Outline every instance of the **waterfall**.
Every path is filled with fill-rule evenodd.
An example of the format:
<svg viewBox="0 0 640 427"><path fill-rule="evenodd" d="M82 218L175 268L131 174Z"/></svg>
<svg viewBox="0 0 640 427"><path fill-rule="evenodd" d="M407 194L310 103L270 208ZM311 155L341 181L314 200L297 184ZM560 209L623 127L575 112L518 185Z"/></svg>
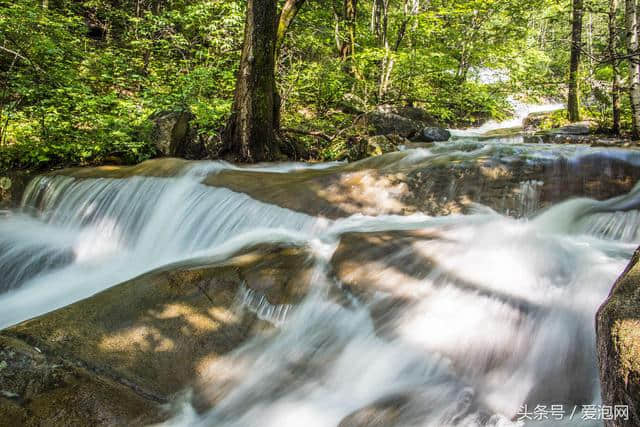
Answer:
<svg viewBox="0 0 640 427"><path fill-rule="evenodd" d="M513 118L500 122L494 121L490 121L478 127L461 130L457 129L451 130L453 136L459 137L480 136L489 132L500 130L512 129L522 127L524 120L531 114L557 111L564 108L564 104L557 103L545 104L527 104L512 98L509 100L514 112Z"/></svg>
<svg viewBox="0 0 640 427"><path fill-rule="evenodd" d="M0 270L5 274L0 290L0 302L6 309L0 311L0 326L5 326L66 305L148 271L179 261L205 255L221 248L232 240L239 242L235 250L264 240L273 230L292 231L309 234L326 226L327 221L256 201L245 195L222 188L215 188L201 184L202 174L196 168L183 176L167 178L137 177L126 179L79 179L63 176L42 176L33 180L25 194L21 210L0 222L0 262ZM219 168L220 164L212 164L212 170Z"/></svg>

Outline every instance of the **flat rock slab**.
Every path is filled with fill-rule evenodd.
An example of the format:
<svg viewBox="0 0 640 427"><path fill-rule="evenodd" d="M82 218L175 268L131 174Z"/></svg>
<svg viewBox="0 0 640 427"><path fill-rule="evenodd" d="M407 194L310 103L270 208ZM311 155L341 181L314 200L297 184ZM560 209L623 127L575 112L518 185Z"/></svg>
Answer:
<svg viewBox="0 0 640 427"><path fill-rule="evenodd" d="M60 425L131 425L144 424L164 415L157 405L170 401L174 395L189 387L198 388L200 379L211 362L237 348L245 341L271 327L270 323L258 318L250 308L239 306L244 289L264 297L267 305L290 304L302 299L310 280L311 268L307 254L302 248L258 246L241 252L223 265L205 266L184 265L164 268L116 286L87 299L4 330L0 332L0 419L7 419L3 414L21 416L27 425L39 425L53 417L56 410L65 421Z"/></svg>
<svg viewBox="0 0 640 427"><path fill-rule="evenodd" d="M284 173L254 168L227 168L212 173L203 179L204 184L244 193L257 200L311 215L335 219L358 214L373 215L405 215L419 212L436 216L467 212L472 203L481 203L499 212L520 217L527 183L533 183L538 187L535 196L536 210L573 197L586 197L602 200L628 193L640 178L640 169L630 163L603 152L581 157L580 162L570 162L565 159L534 162L512 158L504 161L483 157L445 156L441 158L412 159L407 152L394 152L356 162L323 169L302 169ZM110 167L71 169L53 173L82 179L101 178L123 179L135 176L174 176L188 169L190 162L174 159L162 159L146 162L134 167ZM469 150L478 149L477 144L471 144Z"/></svg>
<svg viewBox="0 0 640 427"><path fill-rule="evenodd" d="M0 335L0 407L0 426L34 426L47 425L68 426L91 425L144 425L160 421L166 417L158 402L142 397L127 387L60 356L44 354L37 348L16 339Z"/></svg>

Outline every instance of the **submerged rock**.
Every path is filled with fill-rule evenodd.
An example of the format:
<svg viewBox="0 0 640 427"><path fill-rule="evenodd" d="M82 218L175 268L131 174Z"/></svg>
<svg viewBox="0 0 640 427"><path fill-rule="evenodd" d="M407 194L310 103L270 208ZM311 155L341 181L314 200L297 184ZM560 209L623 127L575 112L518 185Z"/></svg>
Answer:
<svg viewBox="0 0 640 427"><path fill-rule="evenodd" d="M630 427L640 425L640 263L640 249L634 255L629 265L614 285L608 298L598 311L596 318L597 345L603 405L614 406L628 406L629 420L618 419L605 421L606 427Z"/></svg>
<svg viewBox="0 0 640 427"><path fill-rule="evenodd" d="M302 248L262 245L241 252L222 265L200 266L205 260L164 268L116 286L87 299L4 330L0 334L0 385L0 418L20 416L27 425L39 425L59 418L74 425L132 425L147 424L162 416L157 404L168 402L174 394L190 386L198 389L199 380L211 362L234 349L278 320L269 317L269 308L296 303L306 293L311 271L306 252ZM282 310L273 310L281 316Z"/></svg>

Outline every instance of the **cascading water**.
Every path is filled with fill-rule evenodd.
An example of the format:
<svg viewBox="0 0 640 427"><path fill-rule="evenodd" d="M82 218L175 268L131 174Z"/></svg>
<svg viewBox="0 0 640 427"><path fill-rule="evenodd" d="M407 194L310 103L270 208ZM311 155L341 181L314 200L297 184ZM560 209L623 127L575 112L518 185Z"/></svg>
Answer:
<svg viewBox="0 0 640 427"><path fill-rule="evenodd" d="M582 417L582 405L599 403L593 324L595 311L630 258L640 238L639 190L607 201L580 199L567 201L539 213L541 181L523 181L519 190L521 206L514 219L478 205L468 214L431 217L422 214L372 217L359 215L331 220L295 212L225 189L202 184L204 176L232 166L221 163L195 163L180 176L82 179L62 176L36 177L26 192L21 209L0 219L0 270L4 275L0 291L0 325L5 327L81 299L150 270L192 258L225 259L247 245L283 241L310 248L316 263L311 290L300 304L275 306L249 288L238 289L237 303L276 326L208 366L214 380L201 391L212 406L197 414L187 399L168 425L265 426L358 426L371 425L428 426L518 426L523 405L562 405L563 419L522 420L529 425L599 425ZM572 161L585 154L585 148L517 145L501 146L498 141L467 140L409 152L398 163L434 158L499 156L535 162L561 157ZM408 232L405 248L391 252L376 250L374 243L356 254L369 259L370 278L377 286L360 295L336 277L335 254L347 235ZM611 151L606 153L637 165L638 153ZM286 174L303 166L290 165L260 170ZM332 296L337 289L345 297L339 300ZM396 309L379 312L388 303Z"/></svg>
<svg viewBox="0 0 640 427"><path fill-rule="evenodd" d="M325 221L253 200L247 196L224 189L201 185L202 169L197 167L183 176L174 178L86 179L79 180L61 176L35 178L25 193L22 212L14 214L0 222L0 247L8 248L0 256L0 268L4 274L0 297L0 302L5 308L0 313L0 326L4 327L84 298L118 283L159 267L214 251L232 251L254 243L254 233L258 242L268 238L269 232L259 233L260 229L273 230L311 231L316 227L322 227ZM213 164L210 169L215 170L220 164Z"/></svg>
<svg viewBox="0 0 640 427"><path fill-rule="evenodd" d="M503 122L490 121L479 127L462 130L453 130L452 132L454 136L480 136L488 132L504 129L512 129L522 126L524 119L531 114L535 113L552 112L564 108L564 104L539 104L535 105L523 103L515 99L510 99L514 114L513 118Z"/></svg>

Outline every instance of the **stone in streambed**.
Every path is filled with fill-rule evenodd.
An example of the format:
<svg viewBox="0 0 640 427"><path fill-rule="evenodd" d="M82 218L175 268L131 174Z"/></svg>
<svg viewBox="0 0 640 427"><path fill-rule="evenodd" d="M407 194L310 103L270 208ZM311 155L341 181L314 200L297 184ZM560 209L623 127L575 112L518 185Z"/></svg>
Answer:
<svg viewBox="0 0 640 427"><path fill-rule="evenodd" d="M614 285L608 298L599 309L596 318L597 345L603 405L628 406L629 420L618 419L605 421L606 427L630 427L640 425L640 263L640 249L634 255L630 263L624 272Z"/></svg>
<svg viewBox="0 0 640 427"><path fill-rule="evenodd" d="M396 134L405 137L411 137L418 133L423 127L420 123L392 112L382 111L374 111L364 115L355 123L358 125L371 127L376 135Z"/></svg>
<svg viewBox="0 0 640 427"><path fill-rule="evenodd" d="M302 248L261 245L241 252L222 265L205 266L189 264L168 267L142 276L111 288L92 297L4 330L0 334L4 353L13 355L26 352L23 348L39 348L19 358L25 362L15 362L8 356L7 366L0 370L0 390L9 397L0 398L0 414L16 413L24 418L27 425L39 425L52 418L53 408L77 421L76 425L138 425L154 421L150 414L160 414L157 405L171 400L174 394L190 386L197 388L210 363L237 348L249 339L272 325L253 314L252 308L239 308L240 296L247 289L274 305L295 303L303 297L309 284L311 271L308 255ZM17 380L31 377L37 382L23 384ZM96 410L84 411L80 403ZM122 407L120 412L114 412L113 405Z"/></svg>
<svg viewBox="0 0 640 427"><path fill-rule="evenodd" d="M160 421L167 416L157 402L139 395L128 387L113 380L99 375L78 364L59 356L44 354L37 348L17 339L0 335L0 426L31 426L54 425L74 426L87 425L145 425Z"/></svg>
<svg viewBox="0 0 640 427"><path fill-rule="evenodd" d="M448 141L451 137L451 133L447 130L443 128L435 127L426 127L411 139L414 142L444 142Z"/></svg>
<svg viewBox="0 0 640 427"><path fill-rule="evenodd" d="M167 157L176 157L192 159L201 159L207 156L205 145L198 136L198 132L192 123L195 117L191 112L185 111L163 111L154 114L149 119L153 124L151 137L154 145L158 152Z"/></svg>

